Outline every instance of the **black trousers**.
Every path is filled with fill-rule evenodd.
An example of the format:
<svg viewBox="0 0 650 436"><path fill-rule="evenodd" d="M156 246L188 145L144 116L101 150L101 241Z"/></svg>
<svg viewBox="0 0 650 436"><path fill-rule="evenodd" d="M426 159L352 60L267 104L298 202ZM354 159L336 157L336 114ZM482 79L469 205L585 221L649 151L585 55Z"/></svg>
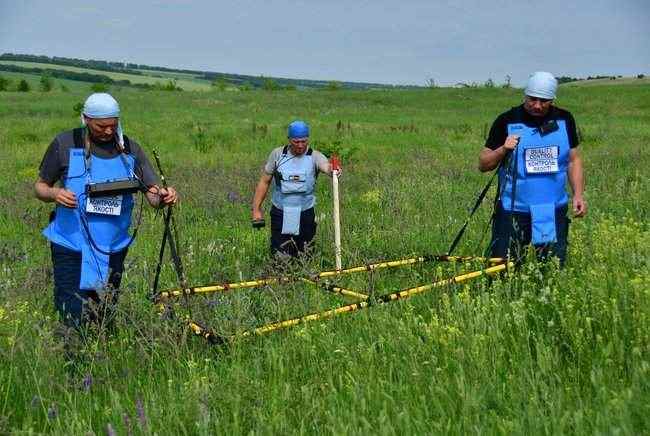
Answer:
<svg viewBox="0 0 650 436"><path fill-rule="evenodd" d="M70 327L80 328L90 322L101 322L112 319L117 301L119 288L124 267L124 262L128 249L111 255L109 259L109 275L108 282L110 289L102 293L102 298L94 289L79 289L81 270L81 253L56 244L51 243L51 254L53 266L54 290L54 303L63 323Z"/></svg>
<svg viewBox="0 0 650 436"><path fill-rule="evenodd" d="M301 212L300 221L300 228L299 235L286 235L281 233L283 224L283 211L273 205L270 212L271 218L271 250L273 254L280 253L295 257L304 252L312 241L316 233L315 213L314 208L307 209Z"/></svg>
<svg viewBox="0 0 650 436"><path fill-rule="evenodd" d="M505 258L510 250L510 257L521 261L525 253L526 247L531 244L532 232L532 222L530 213L511 213L504 210L498 203L494 213L492 228L492 237L489 249L492 257L500 257ZM566 259L568 244L568 232L570 221L567 215L568 207L564 206L555 210L555 218L557 242L535 246L537 258L542 261L554 256L559 258L560 264L564 265Z"/></svg>

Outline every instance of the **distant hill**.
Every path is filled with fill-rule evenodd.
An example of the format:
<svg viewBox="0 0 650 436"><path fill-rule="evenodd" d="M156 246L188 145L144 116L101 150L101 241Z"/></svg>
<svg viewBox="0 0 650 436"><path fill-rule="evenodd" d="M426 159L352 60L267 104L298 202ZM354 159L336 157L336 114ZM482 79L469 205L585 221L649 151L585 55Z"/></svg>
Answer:
<svg viewBox="0 0 650 436"><path fill-rule="evenodd" d="M635 77L609 76L603 76L585 79L581 79L567 82L564 83L565 86L576 86L580 87L585 86L619 85L631 85L650 84L650 77L641 74Z"/></svg>
<svg viewBox="0 0 650 436"><path fill-rule="evenodd" d="M21 72L31 74L49 74L56 77L89 82L101 82L126 86L153 87L157 83L173 80L179 88L190 90L208 90L214 85L222 88L233 87L249 89L257 88L266 89L370 89L419 88L414 86L397 86L373 83L328 81L256 76L161 67L130 63L99 60L92 60L37 55L5 53L0 56L0 71Z"/></svg>

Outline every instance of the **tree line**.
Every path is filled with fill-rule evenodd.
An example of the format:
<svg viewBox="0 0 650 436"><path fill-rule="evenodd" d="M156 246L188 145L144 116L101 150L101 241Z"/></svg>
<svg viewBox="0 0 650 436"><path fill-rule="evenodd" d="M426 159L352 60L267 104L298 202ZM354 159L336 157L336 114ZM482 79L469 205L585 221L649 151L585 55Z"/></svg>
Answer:
<svg viewBox="0 0 650 436"><path fill-rule="evenodd" d="M352 82L282 78L224 73L151 66L133 63L98 60L87 60L74 58L54 57L39 55L5 53L0 56L0 60L19 62L30 62L46 64L69 66L111 72L115 72L139 75L154 75L156 71L174 73L191 74L194 78L214 82L220 80L224 81L228 84L247 89L251 88L264 89L306 89L310 88L323 89L330 89L334 87L342 89L392 89L419 88L418 86L400 85L391 85L362 82ZM152 74L146 74L142 71L152 71Z"/></svg>
<svg viewBox="0 0 650 436"><path fill-rule="evenodd" d="M52 78L63 79L91 83L91 89L95 92L102 92L108 89L109 86L127 86L147 90L178 91L182 91L182 88L178 86L176 79L170 79L163 83L157 82L152 84L148 83L133 83L127 79L116 80L106 75L88 73L46 68L26 67L8 64L0 64L0 71L14 72L19 73L41 75L41 83L51 81ZM8 90L9 79L3 78L0 82L0 91ZM29 91L29 84L23 79L19 84L20 89L17 91ZM48 91L52 88L45 89L41 85L41 90ZM28 85L20 85L23 82Z"/></svg>
<svg viewBox="0 0 650 436"><path fill-rule="evenodd" d="M56 57L51 57L40 55L19 54L5 53L0 56L0 60L10 61L27 62L68 66L92 69L110 72L118 72L139 75L144 74L140 71L137 72L138 64L128 64L121 62L98 60L87 60L74 58Z"/></svg>

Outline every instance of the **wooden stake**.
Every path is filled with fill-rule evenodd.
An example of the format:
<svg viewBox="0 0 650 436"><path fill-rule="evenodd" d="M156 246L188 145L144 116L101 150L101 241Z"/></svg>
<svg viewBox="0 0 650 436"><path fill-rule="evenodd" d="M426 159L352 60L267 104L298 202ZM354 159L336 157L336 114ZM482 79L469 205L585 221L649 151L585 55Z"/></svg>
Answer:
<svg viewBox="0 0 650 436"><path fill-rule="evenodd" d="M332 170L333 196L333 218L334 224L335 254L336 270L339 271L342 269L341 252L341 237L340 220L339 197L338 171L340 168L340 161L337 156L332 156L331 162Z"/></svg>

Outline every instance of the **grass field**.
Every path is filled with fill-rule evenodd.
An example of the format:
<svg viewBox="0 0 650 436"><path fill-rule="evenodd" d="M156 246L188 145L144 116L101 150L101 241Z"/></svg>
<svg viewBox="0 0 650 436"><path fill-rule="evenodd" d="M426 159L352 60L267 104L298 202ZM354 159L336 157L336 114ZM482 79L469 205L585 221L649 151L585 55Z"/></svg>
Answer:
<svg viewBox="0 0 650 436"><path fill-rule="evenodd" d="M0 76L10 80L9 90L15 90L19 82L23 79L27 81L31 91L40 91L40 84L41 76L36 74L28 74L12 72L0 71ZM61 91L61 86L64 85L67 90L81 92L90 91L92 84L87 82L55 78L57 79L51 79L54 84L52 91Z"/></svg>
<svg viewBox="0 0 650 436"><path fill-rule="evenodd" d="M48 245L40 234L52 207L33 198L32 189L41 157L54 135L79 123L73 109L86 93L0 93L0 178L0 433L112 434L645 434L650 427L650 199L649 193L650 86L560 87L558 105L573 111L580 128L587 179L588 218L572 221L568 267L541 269L533 261L511 276L446 287L409 299L217 348L188 333L178 319L162 320L146 298L153 277L162 230L162 217L146 209L136 244L130 249L115 332L98 331L83 346L75 366L66 362L52 301L52 282ZM148 151L158 148L169 179L183 197L176 211L182 253L190 284L232 281L279 273L311 273L333 267L330 183L326 176L318 179L318 232L314 258L300 266L274 266L268 259L268 233L250 229L250 199L262 165L272 147L283 144L287 122L301 117L311 123L314 147L342 152L344 173L341 183L344 266L445 251L488 176L477 172L477 158L491 121L501 112L521 102L520 89L439 89L415 91L193 93L118 91L125 131ZM224 333L237 333L261 324L348 302L302 283L181 300L177 313L186 313ZM429 264L345 278L340 285L378 293L430 282L479 265ZM469 228L457 254L481 254L491 208L488 199ZM163 287L175 287L174 272L168 262L162 274Z"/></svg>
<svg viewBox="0 0 650 436"><path fill-rule="evenodd" d="M211 87L210 82L205 80L195 79L189 75L180 73L178 74L171 74L160 71L143 70L143 75L112 72L87 68L83 68L65 65L47 64L34 62L14 61L0 60L0 64L15 65L26 68L35 68L59 70L102 75L109 77L114 80L128 80L134 84L142 83L145 84L165 83L168 79L176 79L178 86L185 90L195 91L200 90L209 90Z"/></svg>

